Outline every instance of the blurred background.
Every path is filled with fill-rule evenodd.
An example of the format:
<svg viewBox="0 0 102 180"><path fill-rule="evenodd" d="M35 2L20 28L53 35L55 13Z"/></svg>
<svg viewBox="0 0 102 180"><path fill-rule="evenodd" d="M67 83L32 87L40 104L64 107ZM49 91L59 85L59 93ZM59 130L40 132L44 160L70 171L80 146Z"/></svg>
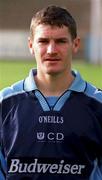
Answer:
<svg viewBox="0 0 102 180"><path fill-rule="evenodd" d="M89 64L89 63L96 67L97 67L98 76L102 77L102 41L102 0L52 0L38 0L28 0L30 1L22 0L19 1L15 0L0 0L0 63L0 88L1 88L7 85L16 80L17 80L17 78L12 80L12 74L10 78L11 82L7 84L2 85L6 80L5 76L7 75L6 73L10 74L12 70L13 69L8 70L11 61L15 61L16 63L20 61L23 61L26 66L27 61L31 61L32 63L32 58L29 52L28 46L28 42L29 30L31 19L34 13L38 11L40 9L47 6L52 4L55 5L59 5L68 9L77 22L78 34L81 38L81 44L80 49L78 53L74 58L74 61L78 60L79 65L81 61L82 62ZM102 87L102 83L100 79L98 86ZM9 66L6 66L7 61L9 61L9 65L7 64ZM16 67L17 69L17 64L14 68L14 71ZM96 79L94 77L92 81ZM31 64L30 68L33 65ZM21 76L22 77L25 75Z"/></svg>

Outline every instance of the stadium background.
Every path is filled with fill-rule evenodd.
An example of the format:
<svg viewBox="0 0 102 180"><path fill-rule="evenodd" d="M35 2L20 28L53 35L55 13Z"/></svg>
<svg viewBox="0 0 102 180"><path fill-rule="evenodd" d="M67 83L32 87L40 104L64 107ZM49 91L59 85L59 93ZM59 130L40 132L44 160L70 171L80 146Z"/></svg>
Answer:
<svg viewBox="0 0 102 180"><path fill-rule="evenodd" d="M80 50L74 58L75 65L79 68L83 74L87 79L88 77L91 82L90 75L91 74L93 83L94 81L96 82L94 83L102 89L102 81L101 83L102 72L102 19L99 21L95 18L102 17L102 0L53 0L55 1L47 0L35 0L37 1L31 0L27 1L23 0L18 1L16 0L10 1L12 0L0 0L0 89L16 80L25 76L26 72L20 76L14 78L15 71L17 70L16 76L20 73L21 69L28 71L28 68L33 66L32 62L32 58L29 52L27 42L29 31L30 22L33 14L39 9L51 4L58 5L68 8L68 9L74 17L77 23L78 29L78 33L81 38ZM92 49L92 53L93 57L91 59L90 50L91 49L90 42L92 33L96 33L94 35L95 39L93 44L95 44L95 49ZM92 9L94 3L95 10L93 18L92 17ZM10 74L9 80L12 81L3 83L5 82ZM76 59L80 61L76 65ZM92 32L95 29L91 27L96 27L96 31ZM21 65L21 61L23 61L24 66ZM28 59L31 64L28 66ZM84 65L80 65L83 61ZM95 65L89 65L89 63L93 64ZM89 73L88 75L88 71L93 71ZM92 25L92 19L94 23ZM83 66L87 68L85 70ZM98 11L98 15L96 14ZM27 66L29 67L26 69ZM99 81L97 82L95 80Z"/></svg>

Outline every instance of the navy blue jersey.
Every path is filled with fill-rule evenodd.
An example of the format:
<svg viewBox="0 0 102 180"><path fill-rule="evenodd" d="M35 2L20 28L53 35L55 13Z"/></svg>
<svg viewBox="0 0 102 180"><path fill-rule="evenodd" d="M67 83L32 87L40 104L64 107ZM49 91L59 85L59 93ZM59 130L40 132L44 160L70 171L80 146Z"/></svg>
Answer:
<svg viewBox="0 0 102 180"><path fill-rule="evenodd" d="M36 73L36 70L31 70L30 74L26 79L19 82L15 84L10 87L3 90L0 95L0 123L1 127L0 134L1 147L0 152L1 165L0 174L1 180L5 179L10 180L49 180L63 180L102 180L102 92L95 87L88 83L84 81L81 77L79 73L73 72L75 76L75 79L70 87L59 97L45 97L37 88L33 78Z"/></svg>

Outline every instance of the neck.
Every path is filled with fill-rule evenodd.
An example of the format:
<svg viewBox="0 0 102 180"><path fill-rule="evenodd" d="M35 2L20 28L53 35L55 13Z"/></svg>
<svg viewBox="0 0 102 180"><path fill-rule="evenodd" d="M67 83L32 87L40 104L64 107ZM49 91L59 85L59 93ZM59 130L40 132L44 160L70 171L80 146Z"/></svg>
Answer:
<svg viewBox="0 0 102 180"><path fill-rule="evenodd" d="M72 83L72 82L74 79L74 77L70 71L70 73L66 72L68 73L64 75L59 74L61 75L48 75L48 74L43 76L38 73L37 74L35 78L36 83L39 90L46 96L59 96L65 92Z"/></svg>

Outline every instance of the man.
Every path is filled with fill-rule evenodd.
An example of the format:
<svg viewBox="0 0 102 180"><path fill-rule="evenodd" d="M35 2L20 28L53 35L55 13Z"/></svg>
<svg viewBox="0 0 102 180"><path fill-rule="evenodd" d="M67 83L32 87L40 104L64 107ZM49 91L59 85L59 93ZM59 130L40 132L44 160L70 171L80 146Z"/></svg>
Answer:
<svg viewBox="0 0 102 180"><path fill-rule="evenodd" d="M0 95L1 111L0 118L1 116L1 156L1 179L16 180L26 179L39 180L93 180L102 180L101 168L102 148L102 92L90 84L84 81L77 71L72 71L71 68L72 55L78 51L80 39L77 35L76 24L74 19L66 9L54 6L50 6L36 13L32 19L30 29L30 36L28 40L29 47L31 54L35 57L37 64L37 70L35 69L31 70L29 76L25 79L3 90Z"/></svg>

